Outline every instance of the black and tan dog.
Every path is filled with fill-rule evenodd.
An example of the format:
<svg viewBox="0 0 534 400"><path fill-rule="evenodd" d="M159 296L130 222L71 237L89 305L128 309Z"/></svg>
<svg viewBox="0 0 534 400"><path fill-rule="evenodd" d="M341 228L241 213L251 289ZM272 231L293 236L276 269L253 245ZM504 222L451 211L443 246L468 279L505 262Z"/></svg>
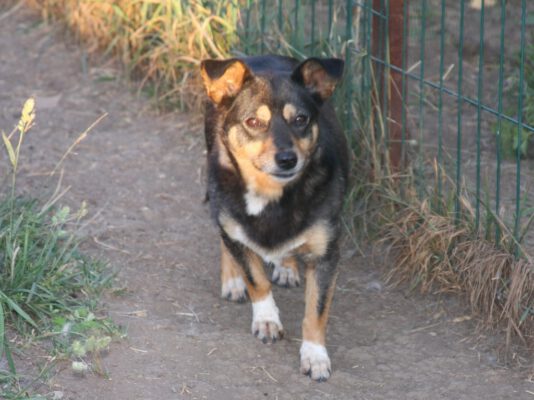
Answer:
<svg viewBox="0 0 534 400"><path fill-rule="evenodd" d="M335 285L341 210L347 185L349 162L346 142L332 107L327 103L342 75L343 60L311 58L301 63L292 58L276 56L260 56L220 61L206 60L201 64L201 74L209 99L206 108L205 130L208 153L208 192L212 215L220 229L221 239L222 296L235 301L244 301L247 291L253 306L252 332L264 342L275 341L283 335L283 328L271 290L271 282L263 268L268 265L273 267L272 281L285 286L296 286L299 282L298 264L305 265L306 287L305 293L306 307L302 325L303 341L300 350L301 370L316 380L324 380L330 377L330 362L325 345L326 324Z"/></svg>

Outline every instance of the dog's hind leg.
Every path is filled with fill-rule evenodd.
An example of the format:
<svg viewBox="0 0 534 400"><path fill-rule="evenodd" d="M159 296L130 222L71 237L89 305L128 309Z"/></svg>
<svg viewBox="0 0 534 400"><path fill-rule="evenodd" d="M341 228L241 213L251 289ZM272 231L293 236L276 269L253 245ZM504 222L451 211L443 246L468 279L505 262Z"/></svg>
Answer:
<svg viewBox="0 0 534 400"><path fill-rule="evenodd" d="M228 250L223 241L221 239L221 297L231 301L240 302L240 303L245 302L247 298L246 285L242 275L240 266L236 262L232 255Z"/></svg>
<svg viewBox="0 0 534 400"><path fill-rule="evenodd" d="M300 280L298 266L298 262L296 257L287 257L279 263L273 263L274 267L272 273L271 281L279 286L288 288L291 287L296 287L300 286Z"/></svg>

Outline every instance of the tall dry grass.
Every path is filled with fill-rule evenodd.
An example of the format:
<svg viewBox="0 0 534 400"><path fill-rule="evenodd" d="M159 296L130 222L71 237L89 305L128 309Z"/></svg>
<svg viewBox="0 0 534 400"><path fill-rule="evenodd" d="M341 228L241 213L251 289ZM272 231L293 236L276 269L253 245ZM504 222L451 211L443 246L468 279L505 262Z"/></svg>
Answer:
<svg viewBox="0 0 534 400"><path fill-rule="evenodd" d="M142 87L149 87L158 100L182 107L186 105L191 106L198 104L199 100L197 75L193 72L203 58L226 58L238 39L236 29L240 17L238 7L231 1L214 0L209 2L197 0L34 0L24 0L28 6L40 12L44 19L63 22L84 43L90 53L105 52L115 55L125 67L128 73L139 79Z"/></svg>
<svg viewBox="0 0 534 400"><path fill-rule="evenodd" d="M467 216L458 222L450 215L437 212L428 201L421 201L399 210L394 218L383 227L383 241L388 247L395 262L388 274L390 282L398 283L403 282L419 288L422 293L436 293L445 292L463 295L467 298L473 312L486 326L494 327L505 326L508 346L513 336L518 337L526 344L534 344L534 320L532 316L534 304L534 264L530 258L517 258L511 253L478 235L473 228L474 215Z"/></svg>

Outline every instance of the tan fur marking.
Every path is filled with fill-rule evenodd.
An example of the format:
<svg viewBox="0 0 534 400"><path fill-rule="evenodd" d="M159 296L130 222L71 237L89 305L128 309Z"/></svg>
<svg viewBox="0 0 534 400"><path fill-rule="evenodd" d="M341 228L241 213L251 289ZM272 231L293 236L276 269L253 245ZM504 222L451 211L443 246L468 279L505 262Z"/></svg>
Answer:
<svg viewBox="0 0 534 400"><path fill-rule="evenodd" d="M224 97L231 96L235 96L240 90L246 75L247 70L243 63L237 61L228 67L222 76L214 80L211 79L204 68L201 69L201 74L207 94L216 104L220 103Z"/></svg>
<svg viewBox="0 0 534 400"><path fill-rule="evenodd" d="M325 254L330 240L331 230L325 221L320 221L298 236L284 243L281 243L277 248L271 249L265 249L249 239L241 225L224 212L219 215L219 222L224 230L232 239L240 242L252 249L266 261L273 262L277 260L281 260L298 254L309 260L315 259Z"/></svg>
<svg viewBox="0 0 534 400"><path fill-rule="evenodd" d="M261 120L267 123L271 120L272 114L268 106L266 105L262 105L257 109L256 114L256 116Z"/></svg>
<svg viewBox="0 0 534 400"><path fill-rule="evenodd" d="M315 144L317 140L319 133L319 128L317 124L318 123L313 123L312 126L312 140L313 144Z"/></svg>
<svg viewBox="0 0 534 400"><path fill-rule="evenodd" d="M311 138L307 137L295 141L296 145L301 153L306 157L309 155L311 149L312 143Z"/></svg>
<svg viewBox="0 0 534 400"><path fill-rule="evenodd" d="M326 301L324 306L324 310L321 316L318 315L319 290L315 275L315 267L309 265L306 270L305 308L305 315L302 324L302 331L303 339L318 344L325 346L326 328L335 285L336 278L335 276L327 293Z"/></svg>
<svg viewBox="0 0 534 400"><path fill-rule="evenodd" d="M308 267L306 271L305 306L305 315L302 324L302 336L303 340L307 340L314 343L325 345L325 339L326 323L325 318L319 318L317 314L317 306L319 299L319 289L315 277L315 268Z"/></svg>
<svg viewBox="0 0 534 400"><path fill-rule="evenodd" d="M234 166L228 154L227 150L223 144L218 136L216 138L216 144L218 151L218 159L219 163L222 167L227 169L234 170Z"/></svg>
<svg viewBox="0 0 534 400"><path fill-rule="evenodd" d="M261 157L274 151L274 145L271 138L265 141L257 140L250 141L244 144L240 143L238 130L235 126L229 129L228 139L234 156L236 160L244 180L247 184L248 189L253 191L257 195L262 196L270 200L275 200L281 197L283 190L283 185L274 179L268 174L263 172L256 167L254 163L259 161ZM268 159L273 157L268 155Z"/></svg>
<svg viewBox="0 0 534 400"><path fill-rule="evenodd" d="M322 99L326 99L330 97L333 93L336 85L336 81L329 76L326 72L321 65L314 61L307 61L301 69L303 79L305 86L312 90L317 92L321 97Z"/></svg>
<svg viewBox="0 0 534 400"><path fill-rule="evenodd" d="M312 255L314 258L323 256L326 252L331 235L331 230L326 222L319 222L313 226L306 231L304 236L305 240L304 245L297 249L297 253L305 255Z"/></svg>
<svg viewBox="0 0 534 400"><path fill-rule="evenodd" d="M263 262L258 255L253 252L249 250L246 255L247 262L254 280L254 286L246 278L245 281L250 298L252 302L260 301L266 297L271 291L271 282L267 277L265 273Z"/></svg>
<svg viewBox="0 0 534 400"><path fill-rule="evenodd" d="M219 217L219 222L224 230L232 239L237 240L237 237L240 226L234 219L230 217L224 212L222 212Z"/></svg>
<svg viewBox="0 0 534 400"><path fill-rule="evenodd" d="M298 263L295 257L291 256L293 257L287 257L283 259L281 265L286 268L289 268L294 271L295 275L299 276L298 275Z"/></svg>
<svg viewBox="0 0 534 400"><path fill-rule="evenodd" d="M242 276L241 269L239 265L235 261L233 257L229 252L223 241L221 239L221 283L223 284L231 279L237 278Z"/></svg>
<svg viewBox="0 0 534 400"><path fill-rule="evenodd" d="M296 106L290 103L286 103L283 108L282 113L283 116L286 121L288 122L290 121L296 116L297 110Z"/></svg>
<svg viewBox="0 0 534 400"><path fill-rule="evenodd" d="M310 137L302 138L298 140L295 141L298 148L302 153L304 157L308 157L311 152L317 141L319 131L316 123L314 123L311 128L312 133Z"/></svg>
<svg viewBox="0 0 534 400"><path fill-rule="evenodd" d="M254 281L254 285L251 284L244 273L242 268L235 260L228 250L224 243L221 240L221 279L222 283L226 282L230 279L235 278L242 277L246 285L249 296L252 302L258 301L264 299L271 291L271 282L267 277L264 270L263 261L253 252L249 250L246 255L246 259Z"/></svg>

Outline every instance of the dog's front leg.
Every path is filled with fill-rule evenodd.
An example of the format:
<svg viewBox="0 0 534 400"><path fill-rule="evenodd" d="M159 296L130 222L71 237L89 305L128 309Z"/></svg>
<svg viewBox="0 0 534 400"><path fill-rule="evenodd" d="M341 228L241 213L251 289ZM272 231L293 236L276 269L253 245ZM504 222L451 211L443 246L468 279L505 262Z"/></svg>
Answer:
<svg viewBox="0 0 534 400"><path fill-rule="evenodd" d="M224 233L222 234L223 248L223 252L225 258L231 257L240 270L243 279L246 285L248 294L251 300L253 310L252 333L264 343L271 342L275 342L283 336L283 327L279 315L279 311L272 296L271 283L267 277L264 268L264 264L261 258L254 252L240 243L232 240Z"/></svg>
<svg viewBox="0 0 534 400"><path fill-rule="evenodd" d="M331 372L331 363L325 346L326 338L326 330L328 319L330 306L332 301L337 274L336 270L337 258L331 254L328 254L315 263L308 263L306 270L305 309L305 314L302 325L303 341L300 349L301 367L301 372L310 376L313 380L323 381L329 379Z"/></svg>

